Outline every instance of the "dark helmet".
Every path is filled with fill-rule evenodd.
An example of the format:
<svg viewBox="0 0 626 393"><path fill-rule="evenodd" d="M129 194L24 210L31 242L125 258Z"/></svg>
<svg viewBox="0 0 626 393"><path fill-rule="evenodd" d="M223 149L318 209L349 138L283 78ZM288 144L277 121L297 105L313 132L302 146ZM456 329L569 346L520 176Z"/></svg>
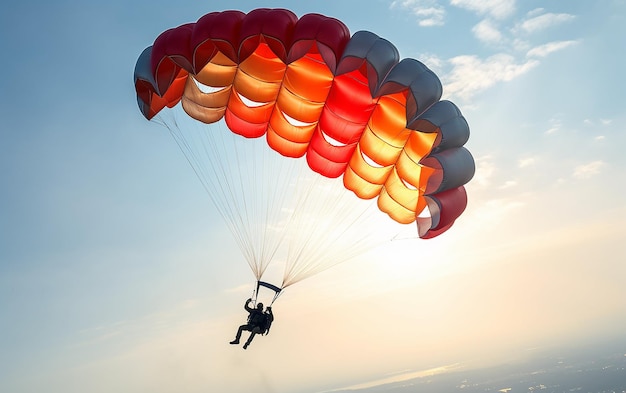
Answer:
<svg viewBox="0 0 626 393"><path fill-rule="evenodd" d="M257 305L257 309L263 309L263 303L258 303Z"/></svg>

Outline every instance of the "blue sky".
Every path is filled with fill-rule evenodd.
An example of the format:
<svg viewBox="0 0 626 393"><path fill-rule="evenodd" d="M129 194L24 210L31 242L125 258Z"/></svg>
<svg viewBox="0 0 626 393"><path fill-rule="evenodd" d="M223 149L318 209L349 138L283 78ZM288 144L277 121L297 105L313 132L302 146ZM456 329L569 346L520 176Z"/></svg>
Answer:
<svg viewBox="0 0 626 393"><path fill-rule="evenodd" d="M318 1L295 5L288 1L233 1L226 3L188 1L26 2L5 7L0 15L0 50L4 53L0 86L0 390L14 392L171 392L243 391L320 392L439 367L506 361L532 348L557 345L570 346L623 335L626 330L626 249L623 239L626 205L622 193L626 170L624 92L626 0L607 0L590 6L588 1L442 0L376 1ZM441 77L445 97L455 102L468 120L472 133L467 146L478 164L475 178L468 184L469 206L451 231L433 240L388 244L381 253L343 264L291 287L276 305L277 322L269 336L258 339L247 352L227 344L245 316L242 306L253 284L249 269L183 155L165 129L144 119L137 110L132 77L137 56L163 31L216 10L239 9L246 12L259 7L286 7L300 16L311 11L339 18L353 31L370 30L396 44L402 56L421 60Z"/></svg>

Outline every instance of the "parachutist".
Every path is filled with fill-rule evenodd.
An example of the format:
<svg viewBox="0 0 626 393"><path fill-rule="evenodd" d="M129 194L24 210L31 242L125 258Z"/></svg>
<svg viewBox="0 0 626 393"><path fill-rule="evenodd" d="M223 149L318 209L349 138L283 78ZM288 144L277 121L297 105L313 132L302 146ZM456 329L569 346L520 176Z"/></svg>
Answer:
<svg viewBox="0 0 626 393"><path fill-rule="evenodd" d="M249 312L247 323L239 326L235 339L229 343L232 344L239 344L243 331L251 331L250 335L243 347L245 350L249 346L256 334L260 334L264 335L268 333L274 318L272 310L269 305L264 312L262 303L257 304L256 308L253 308L248 305L252 302L252 298L248 298L244 306L245 310Z"/></svg>

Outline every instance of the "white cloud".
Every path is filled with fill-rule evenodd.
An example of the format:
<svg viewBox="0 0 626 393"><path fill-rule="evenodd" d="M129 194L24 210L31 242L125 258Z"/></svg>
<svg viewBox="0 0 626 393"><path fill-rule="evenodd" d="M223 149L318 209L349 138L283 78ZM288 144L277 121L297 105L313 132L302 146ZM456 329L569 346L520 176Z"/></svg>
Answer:
<svg viewBox="0 0 626 393"><path fill-rule="evenodd" d="M473 11L481 15L487 14L496 19L503 19L509 17L515 12L516 6L516 0L451 0L449 4L455 6Z"/></svg>
<svg viewBox="0 0 626 393"><path fill-rule="evenodd" d="M443 8L439 7L431 7L417 10L413 10L413 14L418 17L418 25L425 27L436 26L440 26L444 24L445 12Z"/></svg>
<svg viewBox="0 0 626 393"><path fill-rule="evenodd" d="M532 48L527 53L527 57L545 57L551 53L570 47L579 43L577 42L579 41L570 40L566 41L558 41L552 42Z"/></svg>
<svg viewBox="0 0 626 393"><path fill-rule="evenodd" d="M600 118L599 121L600 125L604 126L608 126L612 124L612 119L604 119ZM585 125L590 126L596 126L597 123L594 120L590 119L584 119L583 122Z"/></svg>
<svg viewBox="0 0 626 393"><path fill-rule="evenodd" d="M445 16L445 11L444 7L438 4L436 0L406 0L398 1L396 0L391 3L390 8L397 8L410 11L413 15L417 17L417 23L422 27L440 26L444 24Z"/></svg>
<svg viewBox="0 0 626 393"><path fill-rule="evenodd" d="M437 75L441 75L444 73L444 69L445 61L441 58L434 54L426 53L422 53L424 54L419 54L416 58L430 69Z"/></svg>
<svg viewBox="0 0 626 393"><path fill-rule="evenodd" d="M531 17L537 15L543 14L545 11L545 9L543 8L537 8L532 10L527 13L527 16Z"/></svg>
<svg viewBox="0 0 626 393"><path fill-rule="evenodd" d="M517 181L511 180L507 181L505 181L505 183L499 187L497 188L502 189L506 189L511 188L517 186Z"/></svg>
<svg viewBox="0 0 626 393"><path fill-rule="evenodd" d="M521 159L518 162L518 166L519 168L523 168L532 166L537 162L537 158L535 157L529 157Z"/></svg>
<svg viewBox="0 0 626 393"><path fill-rule="evenodd" d="M483 60L475 56L460 56L452 58L450 62L453 66L452 72L445 78L447 83L445 83L446 95L453 95L465 99L469 99L474 95L487 89L499 82L506 81L510 81L519 76L527 72L538 65L538 61L531 59L523 63L517 63L512 55L505 54L497 54Z"/></svg>
<svg viewBox="0 0 626 393"><path fill-rule="evenodd" d="M562 129L562 122L560 118L556 117L552 118L549 122L551 124L550 128L545 131L545 135L550 135L556 133Z"/></svg>
<svg viewBox="0 0 626 393"><path fill-rule="evenodd" d="M532 48L532 46L530 42L526 40L518 38L513 38L511 42L510 43L511 49L512 49L517 52L521 53L526 52L530 49Z"/></svg>
<svg viewBox="0 0 626 393"><path fill-rule="evenodd" d="M598 160L587 164L577 166L574 170L573 177L580 179L586 179L598 174L601 172L602 168L606 166L605 162Z"/></svg>
<svg viewBox="0 0 626 393"><path fill-rule="evenodd" d="M530 18L524 21L519 25L519 29L527 33L535 33L545 29L549 27L553 27L558 24L567 22L576 19L574 15L562 13L560 14L551 13L547 13L534 17Z"/></svg>
<svg viewBox="0 0 626 393"><path fill-rule="evenodd" d="M526 205L528 198L526 197L518 196L518 198L505 198L488 200L482 202L480 207L473 213L478 225L494 225L499 222L504 221L513 213Z"/></svg>
<svg viewBox="0 0 626 393"><path fill-rule="evenodd" d="M493 23L489 19L485 19L473 27L472 31L478 40L488 43L497 43L502 41L503 37L501 33Z"/></svg>
<svg viewBox="0 0 626 393"><path fill-rule="evenodd" d="M475 185L485 187L489 187L491 183L491 179L496 171L496 167L493 161L493 156L483 156L481 157L475 157L476 169L475 175L472 180L472 184Z"/></svg>
<svg viewBox="0 0 626 393"><path fill-rule="evenodd" d="M409 381L416 378L431 377L435 375L464 368L460 363L451 364L451 365L442 366L430 369L418 371L408 371L396 374L372 381L344 387L338 390L350 390L359 391L374 388L372 387L377 387L405 381Z"/></svg>
<svg viewBox="0 0 626 393"><path fill-rule="evenodd" d="M487 44L496 44L503 51L487 58L481 58L476 55L465 55L452 58L444 62L438 58L429 59L421 58L424 63L441 77L444 87L444 98L456 98L467 100L499 83L510 81L526 73L540 64L539 60L553 53L578 44L578 40L556 41L533 47L530 42L520 37L511 36L511 32L537 32L551 24L563 23L576 17L569 14L548 13L542 8L537 8L526 15L527 19L512 29L503 30L503 19L512 16L516 10L516 0L450 0L451 5L469 10L486 17L471 29L477 40ZM443 24L445 10L436 0L394 0L390 7L408 10L417 16L421 26ZM526 53L526 59L515 56L511 51L519 54ZM551 128L547 133L554 133L558 129Z"/></svg>
<svg viewBox="0 0 626 393"><path fill-rule="evenodd" d="M550 135L556 133L560 130L561 127L560 124L555 124L547 130L545 132L546 135Z"/></svg>

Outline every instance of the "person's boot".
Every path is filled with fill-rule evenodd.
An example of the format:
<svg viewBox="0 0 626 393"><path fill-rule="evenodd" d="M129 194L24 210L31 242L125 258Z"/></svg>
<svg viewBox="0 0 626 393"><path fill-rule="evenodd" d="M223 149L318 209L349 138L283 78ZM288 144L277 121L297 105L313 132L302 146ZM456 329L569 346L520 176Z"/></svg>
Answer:
<svg viewBox="0 0 626 393"><path fill-rule="evenodd" d="M237 339L236 339L232 341L231 340L230 344L239 344L239 340Z"/></svg>
<svg viewBox="0 0 626 393"><path fill-rule="evenodd" d="M247 349L247 348L249 345L249 343L245 343L243 346L243 349Z"/></svg>

